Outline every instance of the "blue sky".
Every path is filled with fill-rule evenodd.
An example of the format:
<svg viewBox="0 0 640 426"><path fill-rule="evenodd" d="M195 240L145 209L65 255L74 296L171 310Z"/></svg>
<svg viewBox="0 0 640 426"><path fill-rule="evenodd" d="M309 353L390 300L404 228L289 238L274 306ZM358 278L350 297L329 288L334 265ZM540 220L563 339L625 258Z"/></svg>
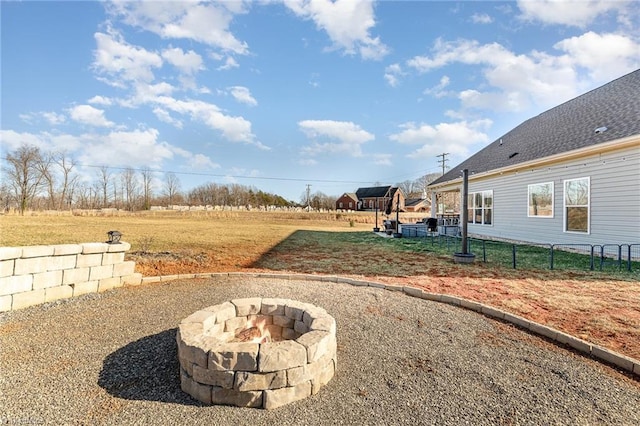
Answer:
<svg viewBox="0 0 640 426"><path fill-rule="evenodd" d="M206 182L243 184L299 201L310 183L312 191L338 196L366 185L395 184L441 170L436 155L447 152L448 166L454 166L524 120L640 67L640 5L634 1L568 1L544 0L509 2L481 1L423 1L287 0L283 1L165 2L9 2L1 2L1 139L3 155L26 142L49 151L64 151L77 160L77 171L87 183L97 178L98 166L149 168L157 172L157 193L166 171L177 173L184 191Z"/></svg>

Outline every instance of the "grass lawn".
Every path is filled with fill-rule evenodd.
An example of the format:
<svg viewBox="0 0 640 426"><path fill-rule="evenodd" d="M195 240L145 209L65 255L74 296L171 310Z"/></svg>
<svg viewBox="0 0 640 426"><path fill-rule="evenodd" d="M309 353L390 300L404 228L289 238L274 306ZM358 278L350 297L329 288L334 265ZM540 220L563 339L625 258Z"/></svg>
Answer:
<svg viewBox="0 0 640 426"><path fill-rule="evenodd" d="M342 275L423 288L429 291L457 295L501 308L640 360L640 283L638 273L592 272L585 270L556 270L525 268L513 269L493 262L468 265L455 265L449 251L420 239L381 238L371 232L374 221L373 215L352 214L225 212L180 213L172 212L143 213L106 216L39 215L35 216L0 216L0 246L12 246L106 241L108 230L120 230L124 240L132 244L128 257L137 262L137 270L147 276L200 272L249 271L275 271Z"/></svg>

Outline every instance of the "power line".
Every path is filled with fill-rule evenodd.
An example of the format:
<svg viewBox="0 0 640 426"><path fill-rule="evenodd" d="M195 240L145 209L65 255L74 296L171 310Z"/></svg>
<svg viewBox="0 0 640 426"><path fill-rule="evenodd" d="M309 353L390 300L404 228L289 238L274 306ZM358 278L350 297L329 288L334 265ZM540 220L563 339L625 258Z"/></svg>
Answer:
<svg viewBox="0 0 640 426"><path fill-rule="evenodd" d="M256 176L240 175L218 174L199 172L184 172L168 170L156 170L152 169L151 172L162 173L173 173L177 175L186 175L212 177L225 178L248 179L271 180L281 181L306 182L328 183L349 184L369 184L371 181L351 181L337 180L319 179L297 178L276 177L270 176ZM149 170L144 168L124 167L106 166L82 164L77 165L81 167L96 168L105 168L112 170L131 170L136 171Z"/></svg>

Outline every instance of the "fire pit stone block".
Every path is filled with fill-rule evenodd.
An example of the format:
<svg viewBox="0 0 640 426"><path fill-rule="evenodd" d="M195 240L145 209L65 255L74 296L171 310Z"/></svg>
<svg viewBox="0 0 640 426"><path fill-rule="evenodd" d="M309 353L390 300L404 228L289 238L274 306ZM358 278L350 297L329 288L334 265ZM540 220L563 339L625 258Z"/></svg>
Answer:
<svg viewBox="0 0 640 426"><path fill-rule="evenodd" d="M310 304L287 299L265 298L247 298L234 300L200 310L181 321L176 335L182 390L203 403L272 409L301 399L316 393L329 382L335 373L337 360L336 321L323 309ZM262 333L266 330L270 335L270 342ZM253 333L259 329L257 341Z"/></svg>

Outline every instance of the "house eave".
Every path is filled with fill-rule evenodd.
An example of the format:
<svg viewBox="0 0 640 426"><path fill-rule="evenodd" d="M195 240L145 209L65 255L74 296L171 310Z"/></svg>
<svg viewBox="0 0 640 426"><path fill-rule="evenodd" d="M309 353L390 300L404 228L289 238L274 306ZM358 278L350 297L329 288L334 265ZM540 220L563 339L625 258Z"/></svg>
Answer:
<svg viewBox="0 0 640 426"><path fill-rule="evenodd" d="M640 147L640 133L623 138L557 154L550 156L513 165L495 169L479 173L474 173L470 170L469 181L478 180L501 174L518 172L536 167L541 167L548 166L552 164L596 154L604 153L627 148ZM462 182L462 175L458 178L454 179L434 185L427 186L433 191L440 192L458 190Z"/></svg>

